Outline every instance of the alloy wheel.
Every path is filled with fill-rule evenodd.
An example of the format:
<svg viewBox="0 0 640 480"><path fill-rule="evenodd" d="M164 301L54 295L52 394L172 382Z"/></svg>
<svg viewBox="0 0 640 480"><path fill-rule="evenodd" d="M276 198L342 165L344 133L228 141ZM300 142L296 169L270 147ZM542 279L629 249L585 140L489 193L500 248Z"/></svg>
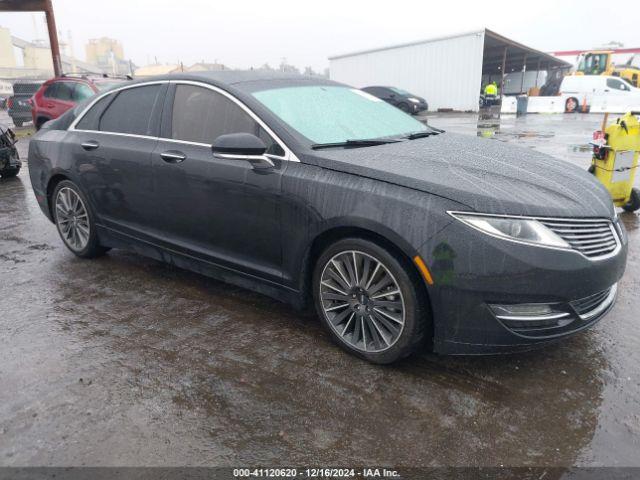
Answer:
<svg viewBox="0 0 640 480"><path fill-rule="evenodd" d="M62 187L57 194L55 204L55 213L56 223L63 239L67 246L77 253L85 249L89 241L90 235L90 227L88 213L86 207L77 192L68 187Z"/></svg>
<svg viewBox="0 0 640 480"><path fill-rule="evenodd" d="M403 331L405 322L405 303L398 283L387 267L379 260L361 251L349 250L334 255L325 265L321 274L320 289L320 300L324 315L332 329L340 339L353 348L363 352L379 352L387 350L397 342Z"/></svg>

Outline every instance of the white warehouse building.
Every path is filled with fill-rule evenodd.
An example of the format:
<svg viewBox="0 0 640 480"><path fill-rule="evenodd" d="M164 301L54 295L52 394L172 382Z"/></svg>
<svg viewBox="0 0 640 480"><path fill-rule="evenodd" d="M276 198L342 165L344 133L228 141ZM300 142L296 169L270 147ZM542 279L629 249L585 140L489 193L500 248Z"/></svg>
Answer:
<svg viewBox="0 0 640 480"><path fill-rule="evenodd" d="M520 44L487 29L393 46L339 55L330 57L330 79L360 88L371 86L392 86L406 90L426 99L430 110L478 111L480 90L485 83L492 81L503 87L503 73L530 71L549 71L571 68L569 63L545 53Z"/></svg>

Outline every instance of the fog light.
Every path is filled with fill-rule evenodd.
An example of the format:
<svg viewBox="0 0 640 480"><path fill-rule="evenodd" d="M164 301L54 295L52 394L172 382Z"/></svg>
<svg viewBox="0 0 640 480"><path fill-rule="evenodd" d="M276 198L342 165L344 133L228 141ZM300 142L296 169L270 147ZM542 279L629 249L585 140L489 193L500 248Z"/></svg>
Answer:
<svg viewBox="0 0 640 480"><path fill-rule="evenodd" d="M536 304L497 304L489 305L495 316L507 326L519 329L528 328L564 326L572 321L570 313L554 308L554 304L548 304L538 303Z"/></svg>

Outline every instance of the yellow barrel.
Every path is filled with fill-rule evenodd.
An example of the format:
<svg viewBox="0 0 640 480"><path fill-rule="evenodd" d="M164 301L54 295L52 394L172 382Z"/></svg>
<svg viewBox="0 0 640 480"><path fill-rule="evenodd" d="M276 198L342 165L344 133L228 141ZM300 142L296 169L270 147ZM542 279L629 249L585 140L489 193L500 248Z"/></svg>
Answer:
<svg viewBox="0 0 640 480"><path fill-rule="evenodd" d="M630 201L640 153L640 124L636 116L628 112L605 129L606 153L603 160L594 156L592 161L595 168L594 174L605 186L609 191L616 206L625 207Z"/></svg>

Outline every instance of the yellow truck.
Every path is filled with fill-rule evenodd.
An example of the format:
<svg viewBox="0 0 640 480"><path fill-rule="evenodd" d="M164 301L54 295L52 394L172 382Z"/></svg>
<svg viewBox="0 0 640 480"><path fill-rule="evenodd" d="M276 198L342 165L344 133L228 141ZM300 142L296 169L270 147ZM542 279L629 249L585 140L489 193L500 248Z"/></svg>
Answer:
<svg viewBox="0 0 640 480"><path fill-rule="evenodd" d="M625 79L634 86L640 88L640 55L634 54L624 65L615 65L612 57L615 52L608 50L597 50L583 53L579 57L578 64L574 73L576 75L600 75L617 76Z"/></svg>

